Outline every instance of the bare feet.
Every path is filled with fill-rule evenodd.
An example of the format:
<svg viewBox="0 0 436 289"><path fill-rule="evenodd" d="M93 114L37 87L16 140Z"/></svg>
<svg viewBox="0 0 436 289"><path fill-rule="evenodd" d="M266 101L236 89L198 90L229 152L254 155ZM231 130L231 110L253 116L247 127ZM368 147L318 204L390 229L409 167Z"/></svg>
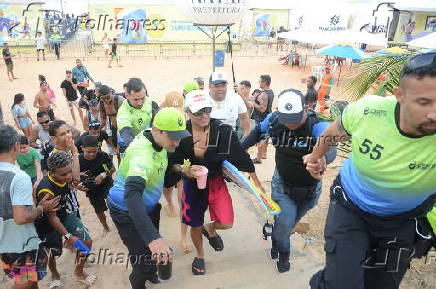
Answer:
<svg viewBox="0 0 436 289"><path fill-rule="evenodd" d="M80 275L76 272L75 271L75 275L78 281L84 284L88 287L94 285L98 278L97 277L95 274L90 274L88 275L84 273Z"/></svg>
<svg viewBox="0 0 436 289"><path fill-rule="evenodd" d="M177 215L178 215L174 206L172 203L166 203L168 204L164 205L164 208L167 215L168 216L172 218L177 217Z"/></svg>

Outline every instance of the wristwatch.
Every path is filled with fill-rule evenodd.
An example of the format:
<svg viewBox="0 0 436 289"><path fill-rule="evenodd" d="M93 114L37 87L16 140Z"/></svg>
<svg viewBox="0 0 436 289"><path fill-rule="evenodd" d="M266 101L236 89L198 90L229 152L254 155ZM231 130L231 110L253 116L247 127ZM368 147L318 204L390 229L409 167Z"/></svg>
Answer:
<svg viewBox="0 0 436 289"><path fill-rule="evenodd" d="M68 233L62 237L65 239L63 240L68 241L69 239L72 235L71 233Z"/></svg>

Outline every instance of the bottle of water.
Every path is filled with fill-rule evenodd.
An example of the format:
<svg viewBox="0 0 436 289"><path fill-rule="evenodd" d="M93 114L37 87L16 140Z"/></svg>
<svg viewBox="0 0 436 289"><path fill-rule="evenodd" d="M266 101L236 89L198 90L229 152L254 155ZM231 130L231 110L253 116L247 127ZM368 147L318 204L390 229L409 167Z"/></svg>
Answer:
<svg viewBox="0 0 436 289"><path fill-rule="evenodd" d="M82 240L78 239L73 243L73 247L77 249L79 251L84 255L86 256L89 255L90 251L90 249L84 244Z"/></svg>

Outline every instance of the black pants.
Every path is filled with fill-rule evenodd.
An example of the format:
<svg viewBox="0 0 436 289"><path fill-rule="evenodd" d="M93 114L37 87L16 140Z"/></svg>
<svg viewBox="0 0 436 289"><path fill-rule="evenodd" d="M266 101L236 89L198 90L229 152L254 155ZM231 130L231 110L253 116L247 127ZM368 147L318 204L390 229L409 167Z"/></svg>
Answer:
<svg viewBox="0 0 436 289"><path fill-rule="evenodd" d="M331 200L325 227L325 241L326 263L325 268L317 273L310 279L311 289L398 289L412 258L417 257L419 238L416 231L421 229L417 224L417 220L422 218L432 207L434 202L434 196L429 198L426 202L412 211L400 215L388 217L377 217L361 210L351 202L342 188L338 177L331 187L330 196ZM428 231L423 233L432 236Z"/></svg>
<svg viewBox="0 0 436 289"><path fill-rule="evenodd" d="M151 252L149 248L142 239L137 231L135 226L129 216L124 213L126 212L120 212L109 205L111 216L116 226L120 236L125 246L128 248L130 264L132 265L132 272L129 277L132 289L145 289L145 282L155 276L157 272L156 262L152 260ZM154 210L149 215L156 229L159 230L161 204L157 204Z"/></svg>
<svg viewBox="0 0 436 289"><path fill-rule="evenodd" d="M54 46L55 54L59 60L60 56L60 43L54 43Z"/></svg>

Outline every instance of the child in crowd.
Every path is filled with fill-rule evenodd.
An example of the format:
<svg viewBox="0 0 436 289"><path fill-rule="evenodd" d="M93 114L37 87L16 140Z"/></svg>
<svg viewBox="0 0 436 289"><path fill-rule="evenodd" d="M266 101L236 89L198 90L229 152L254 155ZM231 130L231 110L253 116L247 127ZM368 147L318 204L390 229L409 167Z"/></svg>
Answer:
<svg viewBox="0 0 436 289"><path fill-rule="evenodd" d="M19 154L17 156L17 162L20 167L20 169L27 173L31 178L32 184L34 187L41 181L42 177L41 164L41 160L39 152L34 148L30 147L26 136L20 136L19 140L20 146Z"/></svg>

